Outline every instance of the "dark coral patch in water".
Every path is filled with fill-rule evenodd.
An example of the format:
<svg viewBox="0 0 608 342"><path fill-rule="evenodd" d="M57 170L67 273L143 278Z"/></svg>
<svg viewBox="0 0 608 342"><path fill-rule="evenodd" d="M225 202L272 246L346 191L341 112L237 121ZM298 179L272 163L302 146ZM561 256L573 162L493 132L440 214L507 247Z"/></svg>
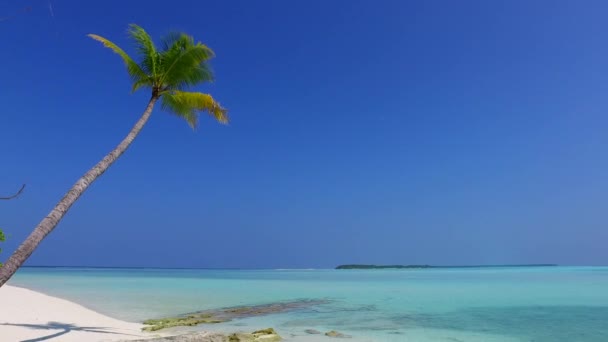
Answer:
<svg viewBox="0 0 608 342"><path fill-rule="evenodd" d="M232 307L202 311L178 316L158 319L150 319L143 322L147 327L143 328L144 331L156 331L167 328L183 326L193 326L201 324L210 324L226 322L236 319L254 317L289 312L308 308L328 303L328 300L298 300L300 301L282 302L249 306Z"/></svg>

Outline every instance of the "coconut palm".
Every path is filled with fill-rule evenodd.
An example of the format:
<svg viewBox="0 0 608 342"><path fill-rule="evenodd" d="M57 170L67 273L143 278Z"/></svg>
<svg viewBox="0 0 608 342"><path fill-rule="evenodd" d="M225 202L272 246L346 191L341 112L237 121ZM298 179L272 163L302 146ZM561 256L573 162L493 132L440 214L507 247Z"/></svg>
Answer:
<svg viewBox="0 0 608 342"><path fill-rule="evenodd" d="M142 115L122 142L79 179L45 218L38 225L0 269L0 287L4 284L28 258L46 236L52 231L74 203L96 179L100 176L126 151L148 120L156 103L160 100L162 109L183 119L192 127L196 127L200 112L206 112L222 123L227 123L228 119L226 110L208 94L185 91L190 87L212 80L212 73L207 63L214 55L212 50L200 42L196 43L191 36L181 33L173 33L162 39L162 45L158 50L150 37L143 28L133 24L128 28L128 34L135 44L138 60L134 59L114 43L98 35L90 34L89 37L100 42L121 57L132 80L132 91L147 87L151 93L150 99Z"/></svg>

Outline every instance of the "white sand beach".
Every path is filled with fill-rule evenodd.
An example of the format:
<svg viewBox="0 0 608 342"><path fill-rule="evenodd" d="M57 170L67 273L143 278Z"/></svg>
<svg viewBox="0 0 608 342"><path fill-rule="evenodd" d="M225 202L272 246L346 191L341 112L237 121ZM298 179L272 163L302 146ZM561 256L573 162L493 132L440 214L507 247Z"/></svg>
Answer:
<svg viewBox="0 0 608 342"><path fill-rule="evenodd" d="M152 336L141 331L141 324L122 321L108 317L69 301L49 296L23 288L6 285L0 288L0 341L5 342L21 341L26 342L48 341L59 342L103 341L131 340Z"/></svg>

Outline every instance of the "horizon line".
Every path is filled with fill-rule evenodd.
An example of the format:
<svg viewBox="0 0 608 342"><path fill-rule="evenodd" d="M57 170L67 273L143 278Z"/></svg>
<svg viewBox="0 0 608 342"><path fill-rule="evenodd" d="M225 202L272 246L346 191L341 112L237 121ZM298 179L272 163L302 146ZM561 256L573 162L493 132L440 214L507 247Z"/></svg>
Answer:
<svg viewBox="0 0 608 342"><path fill-rule="evenodd" d="M170 267L148 266L98 266L76 265L25 265L21 268L77 268L100 269L138 269L193 270L334 270L339 266L350 265L363 266L423 266L426 268L473 268L528 267L600 267L608 265L565 265L545 263L536 263L534 264L497 264L475 265L425 265L421 264L405 265L394 264L390 265L360 264L343 264L330 267L243 267Z"/></svg>

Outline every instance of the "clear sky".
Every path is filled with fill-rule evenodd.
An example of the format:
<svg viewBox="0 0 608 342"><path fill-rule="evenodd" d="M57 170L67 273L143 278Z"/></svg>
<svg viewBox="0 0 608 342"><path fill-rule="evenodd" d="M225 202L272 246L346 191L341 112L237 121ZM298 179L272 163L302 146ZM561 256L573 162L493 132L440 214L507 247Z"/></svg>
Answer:
<svg viewBox="0 0 608 342"><path fill-rule="evenodd" d="M232 124L222 127L206 117L196 133L176 118L157 110L132 147L82 198L30 259L29 265L205 267L331 267L341 263L464 264L529 263L608 264L608 248L608 1L372 1L338 0L280 1L83 1L51 0L52 13L44 0L20 0L0 3L1 35L0 193L11 193L25 181L27 189L20 199L0 204L0 223L9 237L2 254L4 260L80 176L123 138L145 107L149 93L130 94L129 79L119 58L85 35L92 32L111 39L131 52L125 31L129 23L138 23L156 38L171 30L184 30L209 45L218 55L212 62L217 81L203 88L230 110Z"/></svg>

